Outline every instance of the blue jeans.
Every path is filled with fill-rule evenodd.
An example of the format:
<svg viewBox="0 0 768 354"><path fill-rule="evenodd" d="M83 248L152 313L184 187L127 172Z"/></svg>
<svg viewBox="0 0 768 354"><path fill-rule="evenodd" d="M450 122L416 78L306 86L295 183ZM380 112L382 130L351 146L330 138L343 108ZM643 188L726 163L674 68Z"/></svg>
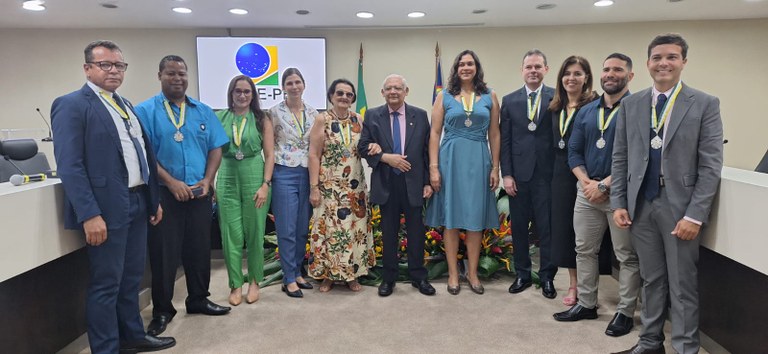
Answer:
<svg viewBox="0 0 768 354"><path fill-rule="evenodd" d="M275 224L284 284L289 284L295 282L297 277L302 277L301 269L304 258L309 228L309 221L311 214L311 207L309 201L309 186L308 169L300 166L296 167L291 167L275 164L272 180L272 211L275 218Z"/></svg>

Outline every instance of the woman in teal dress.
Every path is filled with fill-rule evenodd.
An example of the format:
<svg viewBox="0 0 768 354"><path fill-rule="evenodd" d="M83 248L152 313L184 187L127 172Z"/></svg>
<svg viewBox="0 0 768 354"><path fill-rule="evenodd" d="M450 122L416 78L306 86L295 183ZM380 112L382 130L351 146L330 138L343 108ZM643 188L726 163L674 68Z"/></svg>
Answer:
<svg viewBox="0 0 768 354"><path fill-rule="evenodd" d="M449 271L448 292L455 295L460 291L457 257L459 245L459 230L465 230L468 261L467 278L471 290L479 295L485 292L478 278L477 271L484 229L499 228L498 212L496 206L495 191L499 182L499 156L500 142L499 119L499 105L496 93L489 89L483 79L484 74L478 58L472 50L465 50L457 56L452 66L447 90L438 95L433 107L432 118L432 127L429 145L430 173L430 184L435 192L428 204L425 223L434 227L445 226L444 238L445 250Z"/></svg>
<svg viewBox="0 0 768 354"><path fill-rule="evenodd" d="M274 165L274 143L272 123L268 116L260 109L258 96L252 81L248 76L240 75L231 80L228 91L228 109L216 113L230 140L229 144L223 146L223 156L217 178L216 187L219 212L219 221L222 238L222 248L229 278L229 286L231 290L229 301L234 307L242 302L242 287L245 281L249 283L246 302L253 303L259 299L258 283L263 279L264 256L263 245L267 214L270 203L271 178ZM243 244L247 245L247 279L244 278L242 267Z"/></svg>

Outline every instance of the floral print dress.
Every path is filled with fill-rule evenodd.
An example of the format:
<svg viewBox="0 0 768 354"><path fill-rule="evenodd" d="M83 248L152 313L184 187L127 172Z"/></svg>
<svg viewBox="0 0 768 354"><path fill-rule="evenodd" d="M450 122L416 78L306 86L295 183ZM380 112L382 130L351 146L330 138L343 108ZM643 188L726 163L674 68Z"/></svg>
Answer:
<svg viewBox="0 0 768 354"><path fill-rule="evenodd" d="M314 220L311 233L311 248L315 258L308 268L313 278L346 281L351 281L368 273L368 268L375 265L375 256L369 216L367 189L361 158L356 150L362 127L361 121L353 113L348 119L339 119L333 113L325 112L324 145L320 163L318 186L321 196L321 203L314 211Z"/></svg>

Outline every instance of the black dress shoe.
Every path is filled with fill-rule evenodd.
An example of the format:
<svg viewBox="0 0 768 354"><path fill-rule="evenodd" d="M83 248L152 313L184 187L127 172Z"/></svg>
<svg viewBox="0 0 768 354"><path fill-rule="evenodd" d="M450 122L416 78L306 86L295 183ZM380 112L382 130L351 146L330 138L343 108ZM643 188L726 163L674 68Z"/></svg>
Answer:
<svg viewBox="0 0 768 354"><path fill-rule="evenodd" d="M509 288L509 292L514 294L517 293L521 292L532 285L532 281L530 279L526 280L525 280L521 278L519 276Z"/></svg>
<svg viewBox="0 0 768 354"><path fill-rule="evenodd" d="M542 284L542 295L547 298L552 299L554 299L557 295L557 293L554 286L553 281L549 280L547 281L543 281Z"/></svg>
<svg viewBox="0 0 768 354"><path fill-rule="evenodd" d="M168 323L170 323L172 319L172 316L164 315L154 316L147 328L147 334L151 336L156 336L162 333L166 330Z"/></svg>
<svg viewBox="0 0 768 354"><path fill-rule="evenodd" d="M392 294L395 286L395 282L382 281L378 288L378 295L384 297L388 296Z"/></svg>
<svg viewBox="0 0 768 354"><path fill-rule="evenodd" d="M296 282L298 287L301 289L303 289L310 290L314 288L312 284L308 282L302 282L304 283Z"/></svg>
<svg viewBox="0 0 768 354"><path fill-rule="evenodd" d="M611 353L614 354L665 354L665 349L663 345L661 347L653 349L649 349L643 348L638 345L636 345L631 348L627 350L619 352Z"/></svg>
<svg viewBox="0 0 768 354"><path fill-rule="evenodd" d="M620 313L616 313L612 320L609 324L605 332L606 335L617 337L622 336L630 332L633 326L633 318L624 315Z"/></svg>
<svg viewBox="0 0 768 354"><path fill-rule="evenodd" d="M300 288L294 291L289 291L286 286L287 285L282 285L281 290L287 294L287 296L294 298L303 298L303 293Z"/></svg>
<svg viewBox="0 0 768 354"><path fill-rule="evenodd" d="M174 338L170 337L155 337L147 334L144 338L121 343L120 348L120 353L127 353L150 352L162 350L175 346L176 342Z"/></svg>
<svg viewBox="0 0 768 354"><path fill-rule="evenodd" d="M213 316L224 315L230 312L231 308L229 307L221 306L214 303L207 299L204 300L204 301L198 304L187 304L187 314L202 314L209 315Z"/></svg>
<svg viewBox="0 0 768 354"><path fill-rule="evenodd" d="M584 307L579 304L576 304L568 310L560 313L555 313L553 316L555 320L565 322L569 322L578 321L584 319L597 319L598 316L596 308L591 309Z"/></svg>
<svg viewBox="0 0 768 354"><path fill-rule="evenodd" d="M432 285L426 280L422 280L418 281L412 281L412 286L419 289L419 293L430 296L435 294L437 292L436 291Z"/></svg>

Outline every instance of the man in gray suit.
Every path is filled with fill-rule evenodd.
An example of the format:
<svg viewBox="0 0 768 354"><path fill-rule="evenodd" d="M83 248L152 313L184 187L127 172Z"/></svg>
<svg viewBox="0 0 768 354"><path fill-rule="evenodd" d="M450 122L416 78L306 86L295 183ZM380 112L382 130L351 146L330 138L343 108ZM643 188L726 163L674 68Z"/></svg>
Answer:
<svg viewBox="0 0 768 354"><path fill-rule="evenodd" d="M707 221L720 178L723 156L723 134L718 98L714 97L685 85L680 78L687 59L688 44L679 34L664 34L656 37L649 45L647 66L654 82L653 87L627 97L623 102L618 117L613 153L612 172L611 205L614 210L613 219L619 227L630 228L640 263L640 271L643 279L641 320L644 325L637 346L619 353L665 353L663 328L667 306L671 308L672 346L677 353L697 353L699 349L697 264L699 256L699 235L703 223Z"/></svg>

